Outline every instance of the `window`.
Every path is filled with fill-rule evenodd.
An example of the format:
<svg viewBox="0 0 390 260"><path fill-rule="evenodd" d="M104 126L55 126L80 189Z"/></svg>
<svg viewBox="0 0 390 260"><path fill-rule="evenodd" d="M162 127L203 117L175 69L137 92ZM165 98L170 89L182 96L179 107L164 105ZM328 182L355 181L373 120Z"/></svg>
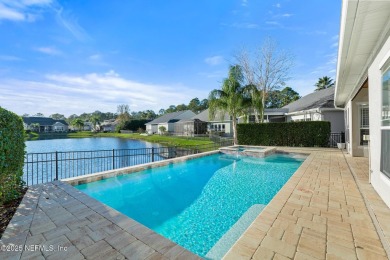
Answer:
<svg viewBox="0 0 390 260"><path fill-rule="evenodd" d="M365 135L369 135L369 109L367 105L364 105L360 106L360 145L368 145L368 141L364 138Z"/></svg>
<svg viewBox="0 0 390 260"><path fill-rule="evenodd" d="M390 67L388 61L387 68L384 72L382 78L382 106L381 119L382 123L381 130L381 162L380 169L386 176L390 178L390 162L389 158L390 150Z"/></svg>
<svg viewBox="0 0 390 260"><path fill-rule="evenodd" d="M225 124L222 125L222 129L224 132L225 128Z"/></svg>

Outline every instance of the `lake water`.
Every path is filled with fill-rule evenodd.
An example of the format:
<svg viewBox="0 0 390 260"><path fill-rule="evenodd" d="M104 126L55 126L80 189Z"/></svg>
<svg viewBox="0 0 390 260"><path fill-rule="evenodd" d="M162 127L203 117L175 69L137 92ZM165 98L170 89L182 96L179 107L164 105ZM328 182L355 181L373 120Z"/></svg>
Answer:
<svg viewBox="0 0 390 260"><path fill-rule="evenodd" d="M121 138L109 137L97 137L93 138L85 138L63 139L35 140L37 141L26 141L26 153L42 153L60 151L62 152L67 151L82 151L101 150L124 149L132 149L147 148L158 147L161 145L138 140L134 140Z"/></svg>
<svg viewBox="0 0 390 260"><path fill-rule="evenodd" d="M105 137L103 138L58 139L30 141L26 141L26 153L24 168L24 174L23 178L27 185L32 185L40 183L49 182L55 179L61 179L120 168L164 159L162 152L169 154L168 148L150 149L160 147L160 145L138 140Z"/></svg>

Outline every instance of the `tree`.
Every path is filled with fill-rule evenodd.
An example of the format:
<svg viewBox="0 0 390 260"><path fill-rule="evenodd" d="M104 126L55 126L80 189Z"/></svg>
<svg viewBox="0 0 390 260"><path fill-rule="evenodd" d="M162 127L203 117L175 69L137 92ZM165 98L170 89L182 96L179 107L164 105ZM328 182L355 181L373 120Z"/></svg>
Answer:
<svg viewBox="0 0 390 260"><path fill-rule="evenodd" d="M40 124L38 123L33 123L29 126L31 126L33 131L38 132L40 132Z"/></svg>
<svg viewBox="0 0 390 260"><path fill-rule="evenodd" d="M177 106L176 107L176 111L184 111L188 109L186 105L185 104L181 104Z"/></svg>
<svg viewBox="0 0 390 260"><path fill-rule="evenodd" d="M238 65L234 65L229 67L229 73L228 77L223 80L222 88L211 91L209 97L209 115L211 119L215 118L218 112L223 116L226 112L231 116L232 120L234 144L238 144L237 135L237 119L238 117L247 113L248 109L251 105L251 100L247 90L242 86L243 80L242 68Z"/></svg>
<svg viewBox="0 0 390 260"><path fill-rule="evenodd" d="M209 107L208 103L208 99L203 99L200 103L199 111L202 111L208 108Z"/></svg>
<svg viewBox="0 0 390 260"><path fill-rule="evenodd" d="M290 87L285 87L282 91L276 90L269 93L266 104L267 109L268 108L281 108L285 106L294 101L298 100L300 97L299 93L294 90Z"/></svg>
<svg viewBox="0 0 390 260"><path fill-rule="evenodd" d="M44 117L44 114L39 112L34 115L36 117Z"/></svg>
<svg viewBox="0 0 390 260"><path fill-rule="evenodd" d="M256 122L263 122L264 118L264 108L266 107L267 97L271 91L276 90L285 85L285 83L289 78L290 70L293 64L292 57L288 52L279 49L275 41L270 38L266 38L262 45L252 54L243 48L235 57L238 63L242 67L245 83L247 85L255 85L261 96L261 106L253 108L258 111L255 114Z"/></svg>
<svg viewBox="0 0 390 260"><path fill-rule="evenodd" d="M168 109L165 110L165 114L170 113L178 111L177 110L175 105L170 105Z"/></svg>
<svg viewBox="0 0 390 260"><path fill-rule="evenodd" d="M118 105L117 108L118 117L117 118L120 124L124 125L125 122L130 120L130 110L128 105L127 105L121 104L123 105Z"/></svg>
<svg viewBox="0 0 390 260"><path fill-rule="evenodd" d="M164 115L166 113L165 109L160 109L159 111L159 115Z"/></svg>
<svg viewBox="0 0 390 260"><path fill-rule="evenodd" d="M64 120L67 118L63 115L58 113L56 113L49 116L49 117L54 119L57 120Z"/></svg>
<svg viewBox="0 0 390 260"><path fill-rule="evenodd" d="M194 98L190 101L188 105L188 109L195 113L198 113L199 112L200 102L198 98L196 98L198 97Z"/></svg>
<svg viewBox="0 0 390 260"><path fill-rule="evenodd" d="M331 78L327 76L323 76L323 77L318 79L318 81L315 85L316 89L314 90L317 91L329 88L334 86L335 84L335 83L332 78Z"/></svg>
<svg viewBox="0 0 390 260"><path fill-rule="evenodd" d="M81 130L84 125L84 123L82 119L78 118L77 118L73 120L71 124L76 127L77 127L80 132Z"/></svg>
<svg viewBox="0 0 390 260"><path fill-rule="evenodd" d="M164 126L160 126L159 129L160 133L164 135L165 135L166 131L166 127Z"/></svg>
<svg viewBox="0 0 390 260"><path fill-rule="evenodd" d="M21 116L24 117L29 117L29 114L25 113Z"/></svg>
<svg viewBox="0 0 390 260"><path fill-rule="evenodd" d="M92 124L93 124L95 132L97 129L97 125L100 125L100 120L98 116L95 115L90 118L92 119L90 119Z"/></svg>

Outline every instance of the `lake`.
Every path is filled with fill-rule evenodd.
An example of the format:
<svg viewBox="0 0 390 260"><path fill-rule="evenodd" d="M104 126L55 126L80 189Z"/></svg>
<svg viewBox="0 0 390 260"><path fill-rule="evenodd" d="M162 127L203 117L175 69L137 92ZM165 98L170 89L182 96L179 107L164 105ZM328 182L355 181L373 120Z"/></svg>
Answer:
<svg viewBox="0 0 390 260"><path fill-rule="evenodd" d="M85 138L63 139L50 139L46 140L26 141L26 153L42 153L59 151L63 152L68 151L82 151L101 150L124 149L132 149L147 148L158 147L161 145L138 140L110 137L96 137L92 138Z"/></svg>
<svg viewBox="0 0 390 260"><path fill-rule="evenodd" d="M61 179L115 169L140 164L161 160L168 156L171 156L170 148L159 148L161 145L143 141L111 137L105 137L103 138L88 138L66 139L55 139L31 141L26 141L26 153L24 168L24 174L23 178L27 185L43 183L52 181L56 179Z"/></svg>

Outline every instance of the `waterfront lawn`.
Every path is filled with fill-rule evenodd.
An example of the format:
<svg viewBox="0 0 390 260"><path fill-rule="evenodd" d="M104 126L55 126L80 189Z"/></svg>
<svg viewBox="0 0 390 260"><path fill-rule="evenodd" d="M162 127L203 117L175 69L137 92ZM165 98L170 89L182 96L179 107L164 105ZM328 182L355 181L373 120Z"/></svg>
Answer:
<svg viewBox="0 0 390 260"><path fill-rule="evenodd" d="M39 135L39 137L48 138L50 137L55 138L75 138L98 137L113 137L133 139L146 141L154 143L159 143L163 145L172 146L200 145L212 144L208 137L190 137L168 136L155 135L145 136L141 135L138 133L127 134L119 133L95 133L87 131L82 132L66 133L42 134ZM40 138L34 136L34 138L27 138L27 140L36 140Z"/></svg>

